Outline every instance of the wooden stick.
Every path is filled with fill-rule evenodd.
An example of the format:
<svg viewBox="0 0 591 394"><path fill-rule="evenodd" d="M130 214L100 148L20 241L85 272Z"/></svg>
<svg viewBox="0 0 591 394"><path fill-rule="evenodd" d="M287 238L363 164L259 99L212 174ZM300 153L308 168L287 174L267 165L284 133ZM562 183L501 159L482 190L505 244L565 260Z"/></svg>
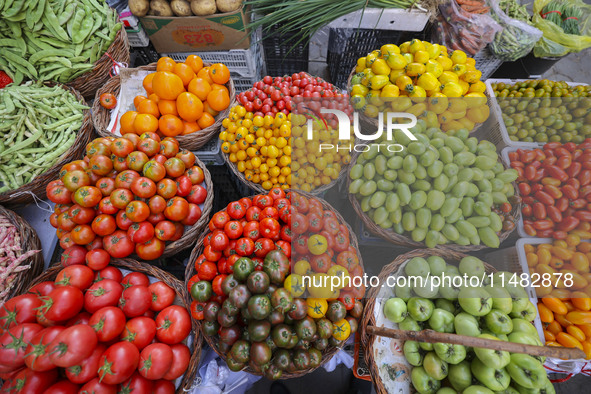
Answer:
<svg viewBox="0 0 591 394"><path fill-rule="evenodd" d="M385 327L367 326L366 330L368 334L392 338L422 342L433 343L439 343L437 342L456 344L467 346L492 349L514 353L521 353L538 356L557 358L565 360L574 359L585 359L585 353L577 348L535 346L499 340L494 340L447 333L442 333L432 330L410 331L390 329Z"/></svg>

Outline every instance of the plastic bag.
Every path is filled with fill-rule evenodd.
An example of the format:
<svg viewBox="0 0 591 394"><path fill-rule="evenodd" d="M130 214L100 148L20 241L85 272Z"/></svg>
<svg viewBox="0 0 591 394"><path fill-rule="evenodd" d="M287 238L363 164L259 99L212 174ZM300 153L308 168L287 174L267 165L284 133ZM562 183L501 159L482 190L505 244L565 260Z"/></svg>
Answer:
<svg viewBox="0 0 591 394"><path fill-rule="evenodd" d="M498 58L504 61L514 61L528 54L543 35L542 31L520 20L509 18L500 8L497 0L488 1L491 8L490 15L502 26L503 30L497 33L494 39L489 46L492 53Z"/></svg>
<svg viewBox="0 0 591 394"><path fill-rule="evenodd" d="M440 13L436 22L436 28L433 34L433 40L438 43L443 45L452 50L461 50L472 56L482 49L494 39L496 33L503 28L487 14L479 14L467 12L459 7L455 0L448 2L439 6Z"/></svg>
<svg viewBox="0 0 591 394"><path fill-rule="evenodd" d="M544 7L551 0L535 0L533 10L533 22L535 26L543 32L543 37L538 41L534 47L534 55L537 57L560 57L572 52L579 52L587 48L591 47L591 6L586 4L579 0L568 0L567 3L579 7L582 12L582 16L579 20L579 24L581 35L566 34L562 28L554 23L542 17L541 12Z"/></svg>

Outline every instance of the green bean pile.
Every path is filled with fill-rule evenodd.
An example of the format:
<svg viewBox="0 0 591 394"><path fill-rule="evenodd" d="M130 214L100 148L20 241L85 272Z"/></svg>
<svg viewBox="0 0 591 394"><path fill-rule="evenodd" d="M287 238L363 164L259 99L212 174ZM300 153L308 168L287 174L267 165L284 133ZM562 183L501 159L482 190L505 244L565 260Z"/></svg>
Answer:
<svg viewBox="0 0 591 394"><path fill-rule="evenodd" d="M83 110L88 108L78 102L77 98L71 93L58 86L54 87L48 87L38 82L28 82L22 85L10 85L0 90L0 193L16 189L23 185L28 183L47 170L71 147L83 122Z"/></svg>
<svg viewBox="0 0 591 394"><path fill-rule="evenodd" d="M0 70L4 70L18 85L23 79L42 80L55 80L63 83L67 83L93 68L93 63L103 55L114 40L121 26L117 21L117 13L101 0L0 0Z"/></svg>

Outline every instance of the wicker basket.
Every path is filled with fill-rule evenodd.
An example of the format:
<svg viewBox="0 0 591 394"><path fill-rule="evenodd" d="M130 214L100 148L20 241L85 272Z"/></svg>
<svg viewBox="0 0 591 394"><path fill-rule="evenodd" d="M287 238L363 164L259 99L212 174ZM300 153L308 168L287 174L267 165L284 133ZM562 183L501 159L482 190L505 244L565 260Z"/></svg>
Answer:
<svg viewBox="0 0 591 394"><path fill-rule="evenodd" d="M29 286L30 282L42 272L44 265L43 254L41 253L42 247L41 243L34 229L22 218L14 212L5 208L0 205L0 216L6 217L16 228L20 236L21 246L21 250L24 252L31 250L39 250L40 252L35 254L27 259L22 265L28 264L32 265L28 270L17 273L14 282L14 286L11 291L9 297L23 293Z"/></svg>
<svg viewBox="0 0 591 394"><path fill-rule="evenodd" d="M374 133L378 126L378 119L369 117L364 114L365 113L360 113L359 116L364 129L368 129ZM356 73L354 68L348 78L347 83L347 92L350 92L352 87L351 80ZM486 121L481 123L475 124L474 128L470 132L471 135L477 132L480 128L482 126L486 123ZM483 92L487 98L487 105L490 109L493 105L492 100L487 91Z"/></svg>
<svg viewBox="0 0 591 394"><path fill-rule="evenodd" d="M94 68L88 72L83 74L67 84L69 86L79 91L83 97L89 100L93 99L96 91L106 83L110 76L110 71L113 66L113 61L128 64L130 60L129 42L125 28L122 26L116 36L115 39L104 54L94 64Z"/></svg>
<svg viewBox="0 0 591 394"><path fill-rule="evenodd" d="M363 313L363 318L360 323L361 337L361 343L365 350L365 359L369 368L372 380L377 393L384 394L388 393L380 376L375 358L373 352L373 347L376 337L365 332L368 325L376 326L376 321L374 315L374 310L376 299L382 286L388 277L396 273L401 266L414 257L419 257L438 256L444 258L447 263L460 261L465 255L457 251L437 249L424 249L422 250L415 250L399 256L391 263L383 267L379 275L379 285L371 288L367 296L367 301ZM484 263L487 273L497 272L495 268L488 264Z"/></svg>
<svg viewBox="0 0 591 394"><path fill-rule="evenodd" d="M349 193L349 200L353 208L364 224L371 233L380 237L385 240L394 244L412 248L427 248L423 242L417 242L406 236L397 233L391 229L385 229L377 225L361 208L360 204L355 195ZM466 253L467 252L480 250L488 248L485 244L475 245L470 245L444 244L437 247L438 248ZM513 216L515 225L513 229L509 231L502 231L498 238L502 243L516 228L521 216L521 203L512 204L512 210L510 214ZM351 163L355 163L360 154L356 154ZM347 185L351 184L351 178L348 176ZM513 181L514 189L518 192L517 185Z"/></svg>
<svg viewBox="0 0 591 394"><path fill-rule="evenodd" d="M209 221L209 216L213 205L214 195L214 191L210 173L204 164L196 157L195 165L199 166L204 171L204 181L207 192L206 200L203 204L202 215L198 222L188 228L180 239L166 245L164 252L161 258L168 257L176 254L183 250L193 246L199 235L207 225Z"/></svg>
<svg viewBox="0 0 591 394"><path fill-rule="evenodd" d="M73 160L80 159L84 156L86 145L90 142L93 132L90 109L83 110L83 117L82 124L77 134L75 141L67 152L63 154L57 162L45 172L37 177L31 182L20 187L0 194L0 204L11 205L30 203L34 201L36 197L43 200L46 196L46 185L51 181L57 178L60 170L63 165ZM81 104L87 105L86 101L78 91L70 87L64 85L60 85L61 87L75 95ZM52 82L46 82L45 85L50 86L55 86L56 84Z"/></svg>
<svg viewBox="0 0 591 394"><path fill-rule="evenodd" d="M184 284L169 273L164 271L157 267L130 259L112 259L110 265L123 269L135 272L139 272L163 282L172 288L176 293L175 303L185 307L190 315L190 297L185 289ZM195 320L191 318L193 330L195 337L191 347L191 357L189 365L185 373L182 378L182 382L176 391L177 394L183 394L191 391L198 368L202 346L202 337L200 333L197 329ZM29 288L45 281L53 281L57 275L63 268L58 262L32 281Z"/></svg>
<svg viewBox="0 0 591 394"><path fill-rule="evenodd" d="M175 137L179 142L180 147L192 151L196 151L205 145L213 136L219 132L223 120L228 116L230 109L234 104L235 100L235 86L232 77L225 85L228 89L230 96L230 105L216 116L216 120L214 124L202 130L186 135L179 135ZM116 135L107 130L111 117L111 111L102 107L98 99L102 93L111 93L118 97L121 88L119 76L114 76L100 87L96 92L95 100L93 106L93 111L92 118L94 126L98 134L104 137ZM156 64L153 63L148 65L139 67L139 70L156 71ZM204 63L204 66L212 66L208 63Z"/></svg>
<svg viewBox="0 0 591 394"><path fill-rule="evenodd" d="M314 198L320 201L324 209L333 211L337 220L346 226L349 232L350 238L350 244L358 251L357 255L359 259L359 264L363 267L362 257L358 250L358 246L357 239L354 232L341 215L332 206L322 199L307 193L297 191L296 193L301 194L309 198ZM205 238L209 232L204 232L193 249L186 267L185 274L185 283L187 284L191 278L196 272L194 263L203 250L203 243ZM218 341L216 337L203 335L205 342L225 361L225 355L220 352L218 348ZM344 341L340 347L329 347L322 352L322 363L328 362L344 345ZM284 372L281 379L288 379L300 377L309 373L318 368L316 367L294 373L290 373ZM262 373L257 372L248 366L243 371L256 375L262 375ZM197 322L199 329L201 329L201 323Z"/></svg>

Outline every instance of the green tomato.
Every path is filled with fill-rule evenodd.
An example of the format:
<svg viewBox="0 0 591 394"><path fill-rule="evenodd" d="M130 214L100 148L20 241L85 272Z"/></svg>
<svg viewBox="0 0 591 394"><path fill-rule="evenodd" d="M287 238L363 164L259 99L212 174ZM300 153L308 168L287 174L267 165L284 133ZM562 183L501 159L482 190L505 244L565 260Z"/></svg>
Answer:
<svg viewBox="0 0 591 394"><path fill-rule="evenodd" d="M525 302L525 308L519 312L517 313L516 313L512 311L510 315L511 315L512 318L523 318L523 319L528 321L532 321L536 318L537 314L537 309L528 299L526 304Z"/></svg>
<svg viewBox="0 0 591 394"><path fill-rule="evenodd" d="M425 280L417 280L413 288L414 292L420 297L425 298L435 298L439 292L439 286L433 276L429 276L428 278L422 278Z"/></svg>
<svg viewBox="0 0 591 394"><path fill-rule="evenodd" d="M496 369L490 368L485 365L477 358L471 362L471 372L480 382L488 388L494 391L498 391L505 390L510 385L511 378L505 369Z"/></svg>
<svg viewBox="0 0 591 394"><path fill-rule="evenodd" d="M462 392L462 394L493 394L495 393L491 390L483 386L478 385L474 385L467 388L467 389Z"/></svg>
<svg viewBox="0 0 591 394"><path fill-rule="evenodd" d="M464 311L475 316L483 316L490 312L492 308L492 299L484 288L467 288L465 287L459 290L458 299L460 305Z"/></svg>
<svg viewBox="0 0 591 394"><path fill-rule="evenodd" d="M449 276L460 276L459 268L453 265L447 265L445 271L445 273Z"/></svg>
<svg viewBox="0 0 591 394"><path fill-rule="evenodd" d="M475 257L471 256L465 256L460 262L458 267L461 274L466 274L469 276L476 276L482 278L485 274L485 270L484 263L479 259Z"/></svg>
<svg viewBox="0 0 591 394"><path fill-rule="evenodd" d="M430 271L431 275L436 276L440 276L445 270L447 265L444 259L438 256L431 256L427 258L428 265L429 263Z"/></svg>
<svg viewBox="0 0 591 394"><path fill-rule="evenodd" d="M507 389L497 392L497 394L520 394L520 392L513 387L511 386L510 385ZM513 384L515 384L514 382Z"/></svg>
<svg viewBox="0 0 591 394"><path fill-rule="evenodd" d="M518 298L512 298L512 309L510 313L511 316L515 318L523 318L519 315L528 308L529 299L525 297L520 297Z"/></svg>
<svg viewBox="0 0 591 394"><path fill-rule="evenodd" d="M403 321L407 314L407 306L405 302L400 298L390 298L385 302L383 310L384 310L384 315L391 321L395 323L399 323Z"/></svg>
<svg viewBox="0 0 591 394"><path fill-rule="evenodd" d="M410 316L407 316L403 321L399 323L399 327L401 330L410 331L420 331L422 328L420 324Z"/></svg>
<svg viewBox="0 0 591 394"><path fill-rule="evenodd" d="M434 352L430 352L425 355L423 362L423 367L428 375L434 379L438 380L442 380L447 376L449 371L448 367L448 363L444 361Z"/></svg>
<svg viewBox="0 0 591 394"><path fill-rule="evenodd" d="M511 342L531 345L538 346L543 346L537 334L533 335L532 333L519 332L513 332L508 335L508 340Z"/></svg>
<svg viewBox="0 0 591 394"><path fill-rule="evenodd" d="M454 315L450 312L439 308L434 309L430 318L429 319L429 326L434 330L439 332L452 333L454 332Z"/></svg>
<svg viewBox="0 0 591 394"><path fill-rule="evenodd" d="M512 299L508 291L504 288L499 285L495 286L490 285L485 287L486 291L491 295L493 302L493 308L501 311L506 314L511 313L513 304Z"/></svg>
<svg viewBox="0 0 591 394"><path fill-rule="evenodd" d="M519 394L555 394L555 390L553 385L547 378L545 383L541 388L537 389L532 389L526 388L514 382L513 385L517 388L513 390Z"/></svg>
<svg viewBox="0 0 591 394"><path fill-rule="evenodd" d="M441 296L447 300L451 301L455 301L458 299L458 295L461 288L454 286L454 282L457 284L463 283L463 279L461 279L460 275L455 273L450 273L446 272L446 276L450 278L449 280L443 280L442 278L441 285L439 288L439 292ZM447 267L453 267L452 265ZM453 279L457 277L459 279Z"/></svg>
<svg viewBox="0 0 591 394"><path fill-rule="evenodd" d="M441 382L429 376L423 367L414 367L411 372L411 380L414 387L420 394L435 394L441 386Z"/></svg>
<svg viewBox="0 0 591 394"><path fill-rule="evenodd" d="M434 349L433 344L428 342L420 342L419 345L422 350L429 351L433 351Z"/></svg>
<svg viewBox="0 0 591 394"><path fill-rule="evenodd" d="M456 315L454 319L454 323L456 334L470 336L475 337L480 335L481 333L478 320L473 316L465 312L461 312Z"/></svg>
<svg viewBox="0 0 591 394"><path fill-rule="evenodd" d="M407 276L421 276L425 277L430 273L430 268L428 262L424 259L420 257L415 257L408 261L404 269Z"/></svg>
<svg viewBox="0 0 591 394"><path fill-rule="evenodd" d="M404 286L396 286L395 290L394 290L396 297L401 298L403 301L408 302L408 301L412 296L412 286L411 284L408 280L404 282Z"/></svg>
<svg viewBox="0 0 591 394"><path fill-rule="evenodd" d="M403 348L404 355L409 364L416 367L421 366L423 363L425 353L420 347L418 342L414 341L405 341Z"/></svg>
<svg viewBox="0 0 591 394"><path fill-rule="evenodd" d="M525 320L520 318L514 318L512 319L513 325L513 332L522 332L532 336L538 336L538 333L534 325L528 321Z"/></svg>
<svg viewBox="0 0 591 394"><path fill-rule="evenodd" d="M432 314L434 309L434 305L432 301L428 299L422 298L413 297L409 299L407 304L408 312L411 317L418 322L426 321L430 318Z"/></svg>
<svg viewBox="0 0 591 394"><path fill-rule="evenodd" d="M501 369L505 367L511 360L511 356L509 352L491 349L479 348L474 348L474 351L477 357L482 363L491 368L496 369ZM499 340L498 338L492 335L488 334L482 334L477 337L495 340Z"/></svg>
<svg viewBox="0 0 591 394"><path fill-rule="evenodd" d="M445 387L440 389L435 393L438 394L456 394L456 391L451 388L447 387Z"/></svg>
<svg viewBox="0 0 591 394"><path fill-rule="evenodd" d="M448 379L454 389L455 389L459 392L461 392L472 384L472 376L470 368L470 363L467 361L463 361L455 365L450 365L449 368Z"/></svg>
<svg viewBox="0 0 591 394"><path fill-rule="evenodd" d="M467 354L465 346L455 344L439 343L435 343L433 347L437 355L444 361L448 363L453 365L458 364L465 359Z"/></svg>
<svg viewBox="0 0 591 394"><path fill-rule="evenodd" d="M488 329L495 334L510 334L513 329L513 323L510 317L506 314L501 311L496 309L492 309L484 318L484 321Z"/></svg>
<svg viewBox="0 0 591 394"><path fill-rule="evenodd" d="M541 362L529 355L515 353L517 354L511 354L510 358L510 362L506 367L507 371L516 384L529 389L541 389L546 383L547 378L546 375L546 371Z"/></svg>
<svg viewBox="0 0 591 394"><path fill-rule="evenodd" d="M455 314L457 310L455 309L457 309L453 302L443 298L437 298L435 302L435 307L438 308L445 310L453 314Z"/></svg>

